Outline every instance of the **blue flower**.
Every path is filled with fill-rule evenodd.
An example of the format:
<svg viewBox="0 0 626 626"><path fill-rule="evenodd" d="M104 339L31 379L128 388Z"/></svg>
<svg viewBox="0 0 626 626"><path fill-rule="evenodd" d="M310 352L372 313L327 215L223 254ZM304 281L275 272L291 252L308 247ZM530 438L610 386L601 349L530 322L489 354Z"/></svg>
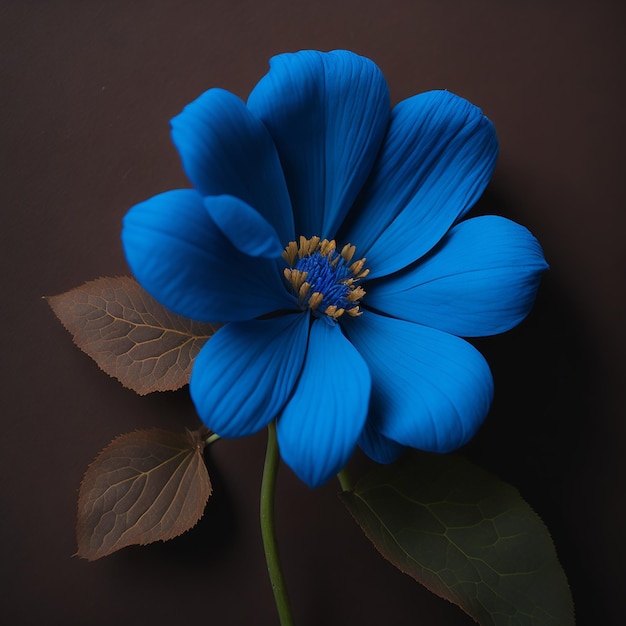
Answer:
<svg viewBox="0 0 626 626"><path fill-rule="evenodd" d="M391 107L386 82L374 62L346 51L305 51L273 57L268 74L255 86L246 103L227 91L211 88L172 120L172 136L193 189L167 191L133 207L125 217L122 238L128 262L139 283L167 308L192 319L225 323L197 355L189 388L200 417L209 428L225 438L252 435L275 418L282 459L311 487L324 483L347 463L357 444L378 462L391 462L407 447L446 453L464 444L475 434L488 411L494 390L490 370L482 355L461 337L492 335L510 329L528 314L546 264L539 244L524 227L496 215L463 219L490 181L499 148L493 126L476 106L445 90L422 93Z"/></svg>

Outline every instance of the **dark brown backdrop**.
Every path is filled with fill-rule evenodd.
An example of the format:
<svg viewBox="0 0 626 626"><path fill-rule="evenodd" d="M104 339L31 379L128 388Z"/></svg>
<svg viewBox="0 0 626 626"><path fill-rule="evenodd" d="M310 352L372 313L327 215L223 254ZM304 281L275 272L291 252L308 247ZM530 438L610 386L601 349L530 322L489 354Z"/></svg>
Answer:
<svg viewBox="0 0 626 626"><path fill-rule="evenodd" d="M95 277L127 273L119 241L120 219L132 204L164 190L187 185L168 135L168 120L207 87L222 86L245 98L275 53L306 48L348 48L373 58L386 74L394 101L431 88L447 88L475 102L495 121L502 153L493 181L477 211L499 213L524 223L539 237L551 266L530 319L508 335L477 342L490 361L496 381L496 402L485 426L466 454L514 484L547 522L574 592L580 624L620 624L623 584L625 310L624 197L624 16L621 1L377 0L249 0L57 1L4 0L0 5L2 164L2 242L4 287L1 321L3 451L0 457L2 548L0 618L2 624L276 624L258 531L257 504L265 435L215 445L210 455L216 493L200 526L174 542L127 550L93 564L73 558L76 491L88 462L116 435L138 428L197 424L186 391L141 399L105 375L75 347L40 296L60 293ZM277 514L284 561L298 626L358 624L471 624L458 609L434 597L382 560L360 534L336 497L336 483L310 492L285 469L280 476Z"/></svg>

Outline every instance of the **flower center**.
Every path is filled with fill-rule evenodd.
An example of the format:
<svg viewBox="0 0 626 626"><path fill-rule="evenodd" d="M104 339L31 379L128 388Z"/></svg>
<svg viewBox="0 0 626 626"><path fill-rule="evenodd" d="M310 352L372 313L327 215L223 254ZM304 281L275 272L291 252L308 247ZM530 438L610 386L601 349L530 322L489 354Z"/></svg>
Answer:
<svg viewBox="0 0 626 626"><path fill-rule="evenodd" d="M361 314L359 303L366 291L357 283L370 272L364 268L365 258L352 262L355 251L355 246L347 244L337 253L335 240L320 240L319 236L307 239L301 236L298 243L291 241L281 255L289 267L285 268L284 275L303 309L309 308L318 316L324 314L336 320L345 313L355 317Z"/></svg>

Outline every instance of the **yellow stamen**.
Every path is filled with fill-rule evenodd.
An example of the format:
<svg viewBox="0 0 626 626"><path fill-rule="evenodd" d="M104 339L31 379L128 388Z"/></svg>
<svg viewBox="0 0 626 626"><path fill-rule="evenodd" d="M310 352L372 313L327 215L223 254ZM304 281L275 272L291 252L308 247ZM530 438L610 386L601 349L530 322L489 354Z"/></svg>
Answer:
<svg viewBox="0 0 626 626"><path fill-rule="evenodd" d="M365 294L365 290L361 287L357 285L351 292L346 295L346 300L351 302L355 302L361 299Z"/></svg>
<svg viewBox="0 0 626 626"><path fill-rule="evenodd" d="M334 305L330 305L325 309L324 313L329 316L335 318L333 319L338 319L345 311L346 310L342 308L338 308Z"/></svg>
<svg viewBox="0 0 626 626"><path fill-rule="evenodd" d="M352 264L349 269L354 275L358 277L364 266L366 259L367 258L363 258L353 263Z"/></svg>
<svg viewBox="0 0 626 626"><path fill-rule="evenodd" d="M298 293L300 301L303 301L311 287L309 283L307 282L303 282L298 292Z"/></svg>
<svg viewBox="0 0 626 626"><path fill-rule="evenodd" d="M353 256L356 250L355 246L350 244L346 244L342 249L341 251L341 255L345 262L349 263Z"/></svg>
<svg viewBox="0 0 626 626"><path fill-rule="evenodd" d="M336 242L333 240L330 241L324 238L320 245L320 253L324 256L328 256L335 251L336 246Z"/></svg>
<svg viewBox="0 0 626 626"><path fill-rule="evenodd" d="M310 296L308 304L311 310L315 310L323 300L323 296L320 292L315 292Z"/></svg>
<svg viewBox="0 0 626 626"><path fill-rule="evenodd" d="M301 235L299 238L299 248L298 253L300 257L304 256L305 252L305 248L307 245L307 241L305 237Z"/></svg>
<svg viewBox="0 0 626 626"><path fill-rule="evenodd" d="M332 274L324 274L325 270L319 275L317 267L323 268L324 261L318 259L322 265L316 266L317 261L301 260L316 255L325 258L329 272L337 273L335 287L332 287L332 295L326 294L330 300L336 299L337 304L324 304L323 313L336 320L346 313L353 318L362 314L359 303L367 292L357 283L368 274L369 270L363 268L367 259L363 258L352 262L356 250L355 246L349 243L345 245L338 252L335 240L322 239L317 236L308 239L300 235L298 242L293 241L288 244L281 255L288 266L283 271L286 280L297 297L301 307L316 311L324 301L326 296L323 292L315 290L316 282L320 285L327 284ZM305 267L307 271L296 268Z"/></svg>
<svg viewBox="0 0 626 626"><path fill-rule="evenodd" d="M282 258L289 264L287 265L293 266L297 252L298 252L298 247L295 241L291 241L285 249L282 254Z"/></svg>
<svg viewBox="0 0 626 626"><path fill-rule="evenodd" d="M290 283L295 293L299 292L307 276L307 272L302 271L295 269L285 268L283 273L285 277Z"/></svg>

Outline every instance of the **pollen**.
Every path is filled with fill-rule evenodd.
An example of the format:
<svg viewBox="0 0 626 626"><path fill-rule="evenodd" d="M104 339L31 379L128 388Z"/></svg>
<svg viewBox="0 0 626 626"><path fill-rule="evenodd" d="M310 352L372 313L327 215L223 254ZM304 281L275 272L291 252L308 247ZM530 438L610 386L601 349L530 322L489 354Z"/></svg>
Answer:
<svg viewBox="0 0 626 626"><path fill-rule="evenodd" d="M282 257L287 264L283 272L287 285L297 298L300 306L304 310L309 309L317 316L326 316L335 321L345 314L354 317L361 315L360 301L365 295L365 289L358 283L370 273L365 267L365 258L353 260L357 247L348 243L339 250L335 241L313 237L309 239L301 236L298 242L292 241L285 247Z"/></svg>

